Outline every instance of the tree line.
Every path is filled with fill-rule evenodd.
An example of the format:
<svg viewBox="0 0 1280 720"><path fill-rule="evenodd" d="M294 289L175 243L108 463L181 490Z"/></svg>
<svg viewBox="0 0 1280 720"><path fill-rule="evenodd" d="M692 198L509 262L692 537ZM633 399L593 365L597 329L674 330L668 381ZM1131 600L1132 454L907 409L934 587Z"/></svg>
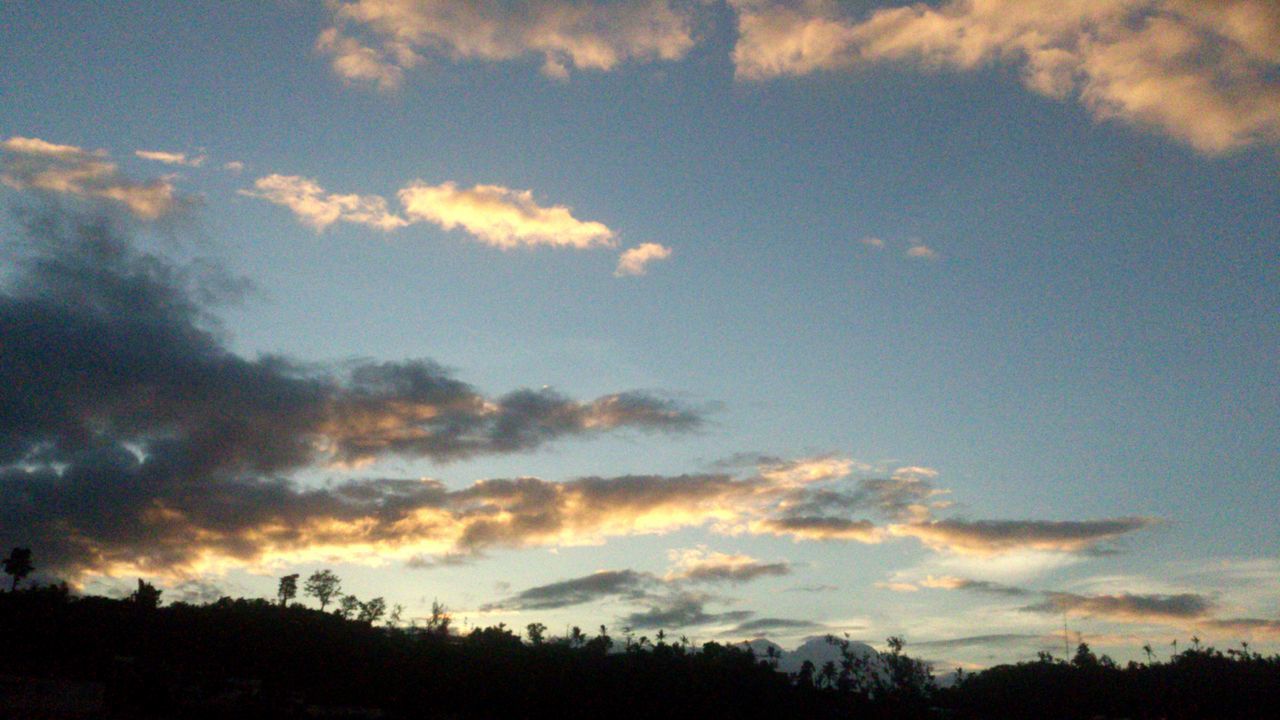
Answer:
<svg viewBox="0 0 1280 720"><path fill-rule="evenodd" d="M65 584L18 588L33 569L30 550L16 547L3 564L11 579L9 592L0 593L0 677L63 678L105 688L105 717L286 718L338 714L391 718L587 717L650 718L658 713L677 717L936 718L1254 718L1280 706L1280 656L1263 656L1245 645L1222 652L1194 642L1165 661L1156 660L1148 647L1147 662L1121 665L1081 644L1070 660L1041 653L1036 660L961 674L954 686L938 688L928 663L907 654L902 638L892 636L879 656L861 654L847 638L828 637L839 657L818 668L808 661L793 674L779 671L776 652L756 656L747 646L709 642L698 646L660 630L651 639L624 628L615 639L604 625L592 634L574 626L563 636L551 636L543 623L531 622L520 633L502 623L458 633L445 606L435 601L430 617L403 622L399 606L389 609L381 596L364 602L342 592L341 579L329 569L280 577L275 600L224 597L211 603L161 602L162 591L143 579L126 599L73 595ZM318 603L319 610L295 602L300 592Z"/></svg>

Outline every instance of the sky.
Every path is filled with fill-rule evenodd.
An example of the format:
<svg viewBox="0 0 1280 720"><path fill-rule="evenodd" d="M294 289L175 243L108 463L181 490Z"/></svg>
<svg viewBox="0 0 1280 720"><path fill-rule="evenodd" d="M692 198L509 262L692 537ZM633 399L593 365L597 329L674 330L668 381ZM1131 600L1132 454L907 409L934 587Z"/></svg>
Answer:
<svg viewBox="0 0 1280 720"><path fill-rule="evenodd" d="M332 568L348 593L402 605L408 622L443 602L461 630L500 623L686 636L695 642L770 638L788 648L827 632L881 645L890 634L942 669L1014 662L1082 641L1121 660L1171 652L1174 639L1280 651L1280 73L1280 7L1264 0L945 1L928 3L384 0L150 3L13 0L0 9L0 545L32 547L38 581L66 580L83 591L119 595L147 577L172 601L275 596L278 577Z"/></svg>

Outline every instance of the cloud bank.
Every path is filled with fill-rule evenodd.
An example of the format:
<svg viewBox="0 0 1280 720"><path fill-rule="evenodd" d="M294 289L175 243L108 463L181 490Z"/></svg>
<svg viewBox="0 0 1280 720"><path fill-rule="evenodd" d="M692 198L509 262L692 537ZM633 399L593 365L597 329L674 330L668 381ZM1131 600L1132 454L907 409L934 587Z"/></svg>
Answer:
<svg viewBox="0 0 1280 720"><path fill-rule="evenodd" d="M719 534L765 533L796 538L877 542L893 536L917 537L936 550L996 553L1027 547L1077 551L1150 524L1140 519L1058 522L933 520L931 514L945 508L928 468L902 468L883 478L852 478L853 462L828 456L786 461L764 459L740 472L576 478L559 482L530 477L485 479L455 490L431 479L364 478L314 488L290 479L297 471L333 466L362 467L391 456L440 461L537 449L555 441L624 429L678 433L699 427L701 414L648 392L622 392L580 402L544 388L487 396L429 361L357 362L335 369L317 368L279 357L242 358L222 344L205 298L224 296L234 283L138 250L109 220L49 212L28 217L19 264L0 298L0 543L37 548L44 567L74 577L85 573L175 575L238 564L340 557L371 562L474 555L488 548L593 544L611 537L702 527ZM788 573L789 565L697 549L679 554L669 583L732 583ZM659 622L665 612L694 618L697 605L689 594L632 623ZM881 529L862 512L891 521ZM46 153L79 153L40 147Z"/></svg>
<svg viewBox="0 0 1280 720"><path fill-rule="evenodd" d="M575 530L574 522L543 515L570 501L628 508L628 490L640 481L585 480L567 488L533 480L491 481L452 494L433 481L374 479L320 489L301 488L287 478L295 471L329 465L360 466L391 455L445 462L478 455L527 451L562 438L588 436L623 428L681 433L700 424L698 413L649 394L629 391L580 402L546 389L486 396L429 361L359 362L341 370L319 370L280 357L243 358L222 345L203 298L226 293L224 280L137 250L109 220L45 212L28 218L26 236L13 242L27 251L0 298L0 495L0 542L39 548L45 567L66 572L179 571L223 560L252 561L323 546L336 553L349 548L476 547L495 542L546 539ZM676 480L663 484L669 495L698 494L699 482Z"/></svg>

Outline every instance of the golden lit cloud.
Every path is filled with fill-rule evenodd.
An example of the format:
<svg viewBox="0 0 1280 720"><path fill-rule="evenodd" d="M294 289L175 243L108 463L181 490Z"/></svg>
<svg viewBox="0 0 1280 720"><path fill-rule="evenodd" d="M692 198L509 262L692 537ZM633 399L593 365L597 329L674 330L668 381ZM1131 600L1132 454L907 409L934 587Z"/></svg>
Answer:
<svg viewBox="0 0 1280 720"><path fill-rule="evenodd" d="M422 62L424 54L456 60L509 61L527 57L540 58L544 75L564 79L571 69L609 71L627 61L675 60L684 56L694 44L691 16L667 0L644 0L621 3L574 0L534 0L519 3L455 0L346 0L330 2L334 26L322 32L316 47L333 58L333 71L346 80L370 83L387 90L400 85L404 70ZM354 32L368 37L368 45L348 36Z"/></svg>
<svg viewBox="0 0 1280 720"><path fill-rule="evenodd" d="M379 196L329 193L314 180L298 176L271 174L255 181L253 190L240 190L241 195L263 199L287 208L295 214L300 221L319 232L338 221L364 225L386 231L394 230L409 224L407 220L389 211L386 200Z"/></svg>
<svg viewBox="0 0 1280 720"><path fill-rule="evenodd" d="M614 276L637 276L646 274L648 264L655 261L665 260L671 256L672 252L671 248L655 243L645 243L628 249L621 254Z"/></svg>
<svg viewBox="0 0 1280 720"><path fill-rule="evenodd" d="M1192 0L1095 0L1070 4L1046 0L950 0L939 5L921 3L877 9L860 19L849 18L835 2L819 0L797 3L768 0L730 0L738 15L739 37L733 55L738 78L758 80L889 61L969 71L997 63L1018 65L1027 88L1057 99L1076 97L1099 119L1115 119L1158 130L1205 153L1223 153L1257 142L1280 143L1280 6L1266 0L1231 0L1209 3Z"/></svg>
<svg viewBox="0 0 1280 720"><path fill-rule="evenodd" d="M181 204L173 186L167 179L138 182L123 176L104 151L88 151L75 146L50 143L40 139L14 136L0 143L3 158L0 167L0 182L17 190L33 190L110 201L121 204L139 218L153 220L175 211Z"/></svg>
<svg viewBox="0 0 1280 720"><path fill-rule="evenodd" d="M461 228L482 242L505 249L524 246L545 245L584 248L615 245L613 232L601 222L576 220L566 206L543 207L535 203L530 190L519 191L496 185L477 185L470 188L459 188L453 181L433 186L418 181L401 190L399 196L408 218L431 222L449 230Z"/></svg>
<svg viewBox="0 0 1280 720"><path fill-rule="evenodd" d="M316 38L315 47L319 53L330 56L333 71L348 83L369 83L384 91L397 89L401 84L405 68L417 63L412 54L403 56L403 66L391 58L385 57L381 51L363 45L355 39L342 35L337 28L327 28Z"/></svg>

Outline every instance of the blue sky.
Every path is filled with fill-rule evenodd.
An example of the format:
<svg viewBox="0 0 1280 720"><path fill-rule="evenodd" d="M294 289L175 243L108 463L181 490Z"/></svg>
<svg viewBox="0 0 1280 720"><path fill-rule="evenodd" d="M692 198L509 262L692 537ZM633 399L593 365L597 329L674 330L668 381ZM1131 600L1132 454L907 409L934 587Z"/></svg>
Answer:
<svg viewBox="0 0 1280 720"><path fill-rule="evenodd" d="M1269 2L928 3L458 3L447 0L366 0L328 3L7 3L0 12L0 118L9 300L53 297L24 266L22 208L76 217L107 214L133 250L185 268L217 265L252 288L220 306L190 294L219 349L288 387L300 377L326 387L322 422L253 404L315 451L286 463L217 459L217 472L182 471L207 494L118 494L102 479L91 504L118 509L119 523L89 519L77 503L10 515L0 541L31 546L50 572L108 592L146 573L178 596L200 590L272 596L277 576L332 566L357 596L382 595L420 617L437 597L469 624L657 625L701 639L739 639L763 632L786 645L829 630L876 642L895 632L940 664L990 665L1061 647L1062 624L1121 659L1181 636L1274 648L1280 629L1277 536L1280 181L1280 16ZM124 411L67 395L101 422L40 433L6 425L26 454L1 458L19 491L43 470L64 476L44 502L58 506L82 454L43 460L33 449L83 436L136 453L144 479L173 428L123 426ZM425 376L461 380L474 437L442 436L443 401L404 390L414 359L430 359ZM209 496L251 504L273 482L288 488L272 511L201 524ZM516 502L483 480L536 477L537 492ZM80 545L41 549L53 526L77 528ZM186 551L157 552L155 537L194 537ZM126 305L93 320L111 328L132 312ZM416 495L391 480L440 482ZM381 386L361 385L359 372L381 367ZM517 389L554 403L518 407ZM281 374L263 356L289 357L295 369ZM127 392L155 391L140 374ZM155 532L122 533L126 520Z"/></svg>

